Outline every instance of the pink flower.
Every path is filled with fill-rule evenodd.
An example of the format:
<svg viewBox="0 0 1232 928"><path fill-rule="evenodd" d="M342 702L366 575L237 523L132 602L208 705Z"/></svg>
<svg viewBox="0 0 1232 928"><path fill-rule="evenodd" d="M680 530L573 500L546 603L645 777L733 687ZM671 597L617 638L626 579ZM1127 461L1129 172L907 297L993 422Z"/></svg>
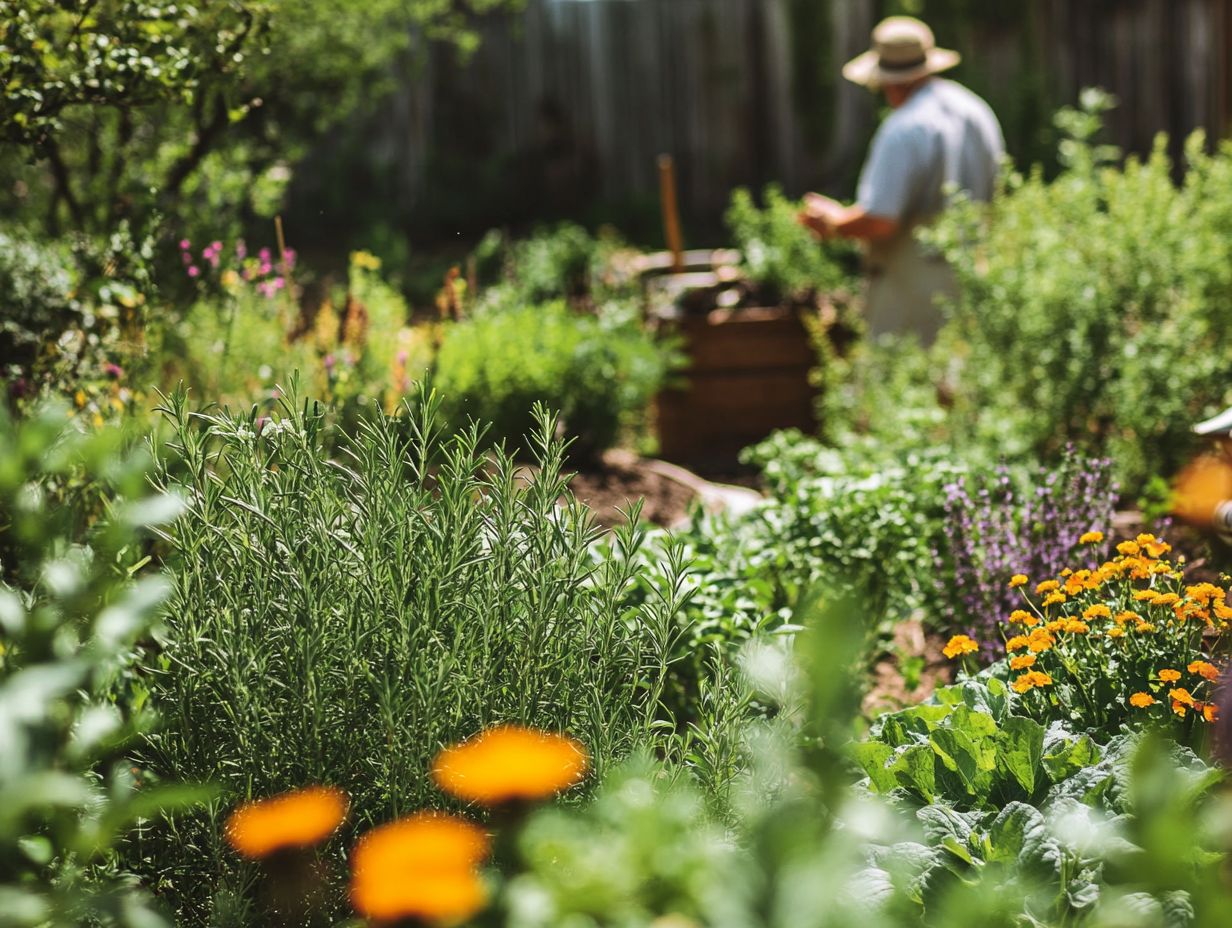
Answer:
<svg viewBox="0 0 1232 928"><path fill-rule="evenodd" d="M124 372L121 366L109 362L103 366L104 373L118 380L123 376Z"/></svg>
<svg viewBox="0 0 1232 928"><path fill-rule="evenodd" d="M408 359L409 355L408 351L404 349L398 352L397 357L397 363L404 366Z"/></svg>
<svg viewBox="0 0 1232 928"><path fill-rule="evenodd" d="M258 253L258 258L264 263L268 263L271 258L271 253L269 248L262 248Z"/></svg>
<svg viewBox="0 0 1232 928"><path fill-rule="evenodd" d="M235 250L236 256L238 260L243 261L247 254L247 249L244 240L241 239L236 242Z"/></svg>
<svg viewBox="0 0 1232 928"><path fill-rule="evenodd" d="M190 278L196 278L200 275L200 271L198 267L194 265L190 265L187 270L187 273Z"/></svg>
<svg viewBox="0 0 1232 928"><path fill-rule="evenodd" d="M187 252L191 247L191 243L187 238L180 240L179 245L180 249Z"/></svg>
<svg viewBox="0 0 1232 928"><path fill-rule="evenodd" d="M323 365L328 373L332 371L336 364L336 358L332 353L325 356L323 360Z"/></svg>
<svg viewBox="0 0 1232 928"><path fill-rule="evenodd" d="M262 275L268 275L272 270L272 265L267 259L260 264L259 273Z"/></svg>
<svg viewBox="0 0 1232 928"><path fill-rule="evenodd" d="M223 246L221 241L216 240L211 243L210 248L216 253L221 252Z"/></svg>
<svg viewBox="0 0 1232 928"><path fill-rule="evenodd" d="M274 278L271 282L271 286L275 291L283 289L285 285L285 281L283 277L279 276Z"/></svg>
<svg viewBox="0 0 1232 928"><path fill-rule="evenodd" d="M284 253L283 259L286 269L294 268L298 252L291 248L287 248Z"/></svg>

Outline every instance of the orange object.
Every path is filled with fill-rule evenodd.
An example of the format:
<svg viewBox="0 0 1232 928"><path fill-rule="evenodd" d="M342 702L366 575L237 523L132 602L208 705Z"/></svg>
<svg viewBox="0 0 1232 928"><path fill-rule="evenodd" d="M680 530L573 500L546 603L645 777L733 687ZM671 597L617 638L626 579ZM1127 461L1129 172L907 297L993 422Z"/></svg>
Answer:
<svg viewBox="0 0 1232 928"><path fill-rule="evenodd" d="M582 778L588 766L587 754L579 744L568 737L513 725L507 725L490 729L468 741L442 751L435 760L432 772L436 783L445 791L464 800L496 806L509 801L544 799L572 786Z"/></svg>
<svg viewBox="0 0 1232 928"><path fill-rule="evenodd" d="M344 820L348 807L347 797L342 791L331 787L316 786L243 805L229 817L225 830L226 841L242 856L258 860L284 848L313 846L329 837Z"/></svg>
<svg viewBox="0 0 1232 928"><path fill-rule="evenodd" d="M1220 503L1232 499L1232 466L1222 457L1204 456L1196 459L1187 466L1177 478L1174 489L1173 512L1184 521L1203 527L1210 527Z"/></svg>
<svg viewBox="0 0 1232 928"><path fill-rule="evenodd" d="M413 918L429 921L464 921L484 907L488 895L476 869L489 852L488 838L480 828L456 816L425 811L374 829L362 837L352 852L351 901L358 912L369 918L385 921Z"/></svg>

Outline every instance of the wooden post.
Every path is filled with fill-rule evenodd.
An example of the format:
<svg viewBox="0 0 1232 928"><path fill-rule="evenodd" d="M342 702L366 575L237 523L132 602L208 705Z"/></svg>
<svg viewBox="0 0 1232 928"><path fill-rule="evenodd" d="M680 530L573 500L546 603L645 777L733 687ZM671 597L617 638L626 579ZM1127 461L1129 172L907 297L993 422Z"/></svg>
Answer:
<svg viewBox="0 0 1232 928"><path fill-rule="evenodd" d="M673 157L668 154L661 154L658 159L660 182L661 205L666 244L672 255L672 269L675 274L684 270L683 249L676 189Z"/></svg>

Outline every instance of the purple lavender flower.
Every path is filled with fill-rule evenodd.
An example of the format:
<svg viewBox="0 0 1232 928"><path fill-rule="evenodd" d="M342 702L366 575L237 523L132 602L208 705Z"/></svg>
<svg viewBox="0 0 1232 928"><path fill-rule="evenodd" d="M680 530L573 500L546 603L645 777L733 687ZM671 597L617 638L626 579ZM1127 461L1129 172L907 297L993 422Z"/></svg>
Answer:
<svg viewBox="0 0 1232 928"><path fill-rule="evenodd" d="M1016 487L1005 465L983 480L964 478L946 487L945 513L948 527L945 548L934 552L938 586L947 623L981 642L982 653L989 658L997 656L1000 623L1022 603L1019 592L1008 588L1009 577L1020 572L1037 581L1057 574L1070 560L1083 533L1109 527L1118 496L1111 476L1111 461L1084 459L1068 448L1059 469L1038 469L1032 479L1033 486L1024 490ZM1108 552L1104 550L1090 549L1094 557Z"/></svg>

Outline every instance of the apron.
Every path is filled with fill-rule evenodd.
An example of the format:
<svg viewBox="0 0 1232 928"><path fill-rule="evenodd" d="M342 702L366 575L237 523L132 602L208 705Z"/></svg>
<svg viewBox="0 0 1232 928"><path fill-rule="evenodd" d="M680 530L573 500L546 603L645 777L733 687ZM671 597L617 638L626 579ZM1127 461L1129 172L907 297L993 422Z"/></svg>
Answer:
<svg viewBox="0 0 1232 928"><path fill-rule="evenodd" d="M953 270L941 255L921 245L909 229L887 241L870 244L867 255L866 319L870 338L888 334L916 336L922 346L927 347L934 342L944 320L937 302L939 298L951 300L958 296L957 281Z"/></svg>

